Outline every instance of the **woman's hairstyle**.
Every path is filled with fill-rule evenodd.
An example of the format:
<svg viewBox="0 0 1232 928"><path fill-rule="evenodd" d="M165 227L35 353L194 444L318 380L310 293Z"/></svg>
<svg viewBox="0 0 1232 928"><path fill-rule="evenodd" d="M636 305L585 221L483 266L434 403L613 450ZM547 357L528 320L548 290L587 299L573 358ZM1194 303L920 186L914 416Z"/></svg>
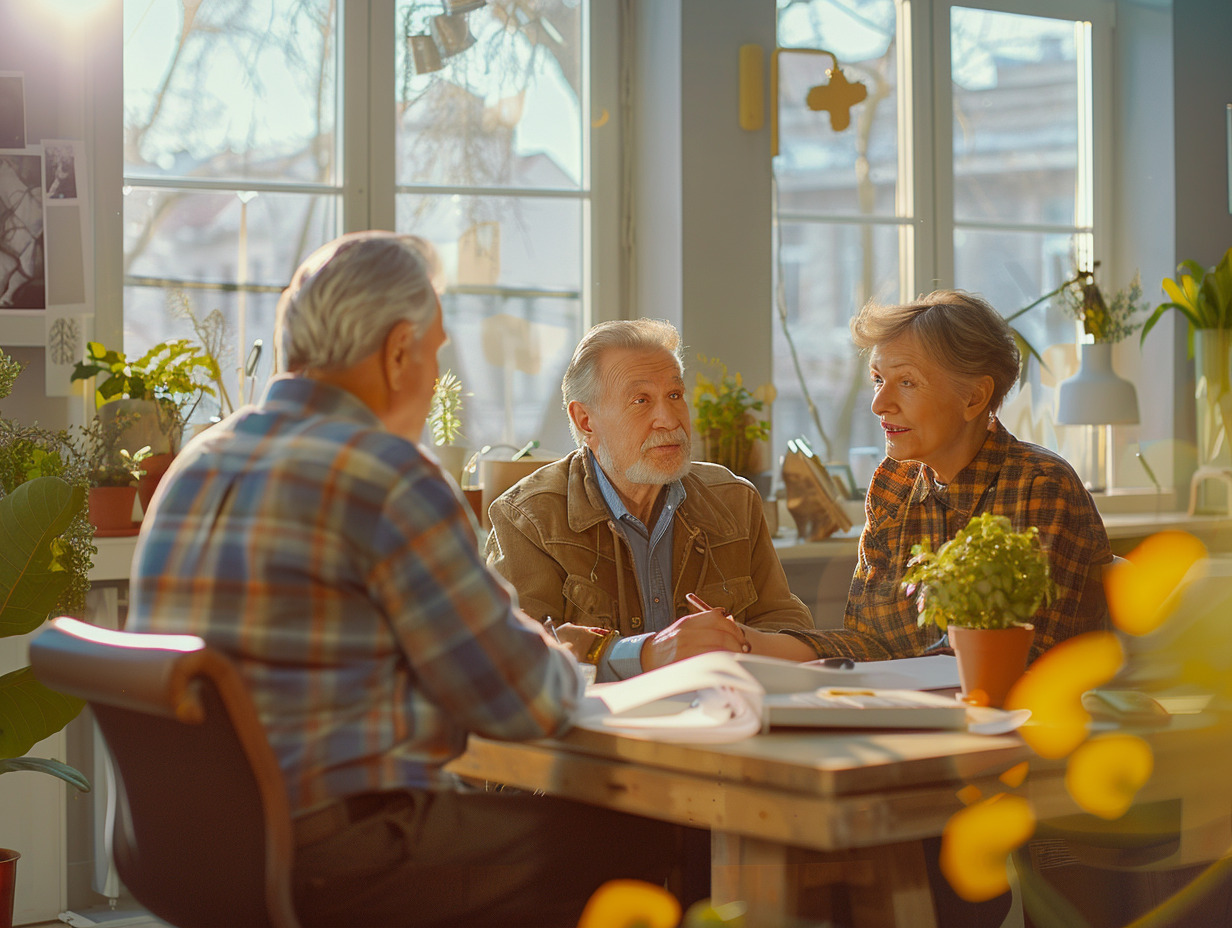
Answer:
<svg viewBox="0 0 1232 928"><path fill-rule="evenodd" d="M432 322L437 303L437 286L440 276L440 262L432 244L419 236L373 231L346 234L317 249L299 266L277 305L275 337L280 369L294 371L347 369L377 350L396 323L409 320L418 339Z"/></svg>
<svg viewBox="0 0 1232 928"><path fill-rule="evenodd" d="M988 408L995 413L1018 379L1021 363L1021 355L1011 328L1001 315L981 297L959 290L938 290L913 302L897 305L866 304L850 323L854 344L864 352L907 334L914 335L928 354L960 380L973 380L983 376L990 376L995 384Z"/></svg>
<svg viewBox="0 0 1232 928"><path fill-rule="evenodd" d="M592 327L583 337L576 348L562 380L563 403L566 413L571 402L576 401L588 406L597 406L602 395L601 368L602 355L610 349L638 349L648 351L666 350L674 357L683 377L683 368L679 334L675 327L666 321L643 318L631 320L619 320L600 323ZM570 419L570 427L577 445L581 447L585 444Z"/></svg>

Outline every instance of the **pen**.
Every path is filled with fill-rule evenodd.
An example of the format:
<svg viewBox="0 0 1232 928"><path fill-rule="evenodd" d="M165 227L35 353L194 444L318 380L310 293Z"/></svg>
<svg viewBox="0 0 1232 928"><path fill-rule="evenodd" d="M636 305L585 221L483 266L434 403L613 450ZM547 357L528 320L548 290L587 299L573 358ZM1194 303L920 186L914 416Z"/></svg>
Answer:
<svg viewBox="0 0 1232 928"><path fill-rule="evenodd" d="M554 620L551 616L547 616L543 621L543 624L549 632L554 640L556 640L559 644L561 641L555 627Z"/></svg>
<svg viewBox="0 0 1232 928"><path fill-rule="evenodd" d="M712 607L706 604L700 597L693 593L688 593L685 598L692 606L700 611L711 611ZM742 645L742 652L747 653L751 652L751 647L746 638ZM727 616L733 623L738 625L731 616Z"/></svg>

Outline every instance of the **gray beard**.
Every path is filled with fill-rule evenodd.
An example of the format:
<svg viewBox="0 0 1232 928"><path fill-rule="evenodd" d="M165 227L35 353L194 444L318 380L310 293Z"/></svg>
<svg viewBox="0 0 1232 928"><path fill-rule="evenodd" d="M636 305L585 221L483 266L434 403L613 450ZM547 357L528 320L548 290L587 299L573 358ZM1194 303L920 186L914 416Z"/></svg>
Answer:
<svg viewBox="0 0 1232 928"><path fill-rule="evenodd" d="M687 460L674 472L665 474L644 459L637 459L621 476L630 483L640 485L664 486L686 476L691 470L692 462ZM618 474L614 460L604 442L600 441L596 453L596 457L604 471L609 474Z"/></svg>

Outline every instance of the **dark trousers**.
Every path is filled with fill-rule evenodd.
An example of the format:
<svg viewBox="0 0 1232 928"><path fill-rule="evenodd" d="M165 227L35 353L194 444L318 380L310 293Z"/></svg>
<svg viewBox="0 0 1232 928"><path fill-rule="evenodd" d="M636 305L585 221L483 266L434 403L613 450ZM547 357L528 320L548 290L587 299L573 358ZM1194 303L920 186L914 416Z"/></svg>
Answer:
<svg viewBox="0 0 1232 928"><path fill-rule="evenodd" d="M635 878L661 885L669 872L676 843L671 825L559 799L516 792L409 792L387 793L377 810L327 838L297 848L295 866L295 905L304 926L532 926L538 928L575 925L585 902L599 885L613 878Z"/></svg>

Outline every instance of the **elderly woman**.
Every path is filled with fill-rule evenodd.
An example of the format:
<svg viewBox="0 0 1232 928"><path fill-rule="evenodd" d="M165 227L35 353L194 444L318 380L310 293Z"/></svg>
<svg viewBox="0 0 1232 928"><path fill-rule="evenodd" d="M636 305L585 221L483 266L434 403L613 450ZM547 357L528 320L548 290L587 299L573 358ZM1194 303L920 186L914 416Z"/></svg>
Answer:
<svg viewBox="0 0 1232 928"><path fill-rule="evenodd" d="M995 414L1017 378L1021 361L1011 329L986 301L962 291L940 290L912 303L893 306L866 305L850 324L855 344L868 354L874 397L871 408L884 429L887 455L872 477L866 501L866 519L842 630L816 632L813 640L820 654L876 660L919 655L938 642L937 630L917 627L915 602L899 587L913 545L927 538L936 549L963 528L972 516L988 512L1008 517L1017 531L1035 525L1049 556L1058 596L1036 614L1032 660L1060 640L1104 626L1101 568L1112 556L1102 522L1090 495L1069 464L1054 452L1017 439L1000 424Z"/></svg>

